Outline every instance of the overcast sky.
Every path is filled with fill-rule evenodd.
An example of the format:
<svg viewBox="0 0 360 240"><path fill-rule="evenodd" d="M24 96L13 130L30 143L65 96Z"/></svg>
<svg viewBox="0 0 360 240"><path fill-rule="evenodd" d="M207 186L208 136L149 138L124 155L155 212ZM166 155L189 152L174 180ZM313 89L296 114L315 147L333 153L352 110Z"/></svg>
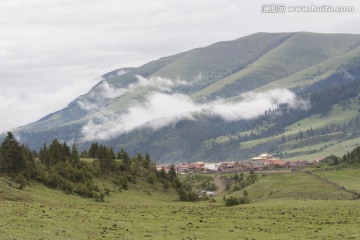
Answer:
<svg viewBox="0 0 360 240"><path fill-rule="evenodd" d="M303 31L333 33L360 33L360 1L328 0L297 1L259 0L244 1L236 0L198 0L194 1L182 0L133 0L129 1L117 0L0 0L0 132L35 121L48 114L64 107L75 98L89 91L102 74L121 67L135 67L159 58L195 48L209 45L218 41L232 40L256 32L284 32ZM354 13L291 13L286 11L282 13L261 13L263 4L281 4L294 5L305 5L354 6Z"/></svg>

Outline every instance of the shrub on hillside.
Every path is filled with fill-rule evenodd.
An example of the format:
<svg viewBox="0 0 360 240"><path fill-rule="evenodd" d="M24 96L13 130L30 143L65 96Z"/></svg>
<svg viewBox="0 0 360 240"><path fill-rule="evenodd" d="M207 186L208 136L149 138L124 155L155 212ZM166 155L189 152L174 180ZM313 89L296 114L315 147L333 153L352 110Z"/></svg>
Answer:
<svg viewBox="0 0 360 240"><path fill-rule="evenodd" d="M19 173L15 178L15 182L19 184L19 189L21 189L21 190L25 188L26 184L27 184L26 179L22 173Z"/></svg>
<svg viewBox="0 0 360 240"><path fill-rule="evenodd" d="M234 196L230 196L232 197L226 198L224 200L225 202L225 206L230 207L228 206L233 206L237 205L246 204L250 203L250 201L247 196L242 196L238 198Z"/></svg>

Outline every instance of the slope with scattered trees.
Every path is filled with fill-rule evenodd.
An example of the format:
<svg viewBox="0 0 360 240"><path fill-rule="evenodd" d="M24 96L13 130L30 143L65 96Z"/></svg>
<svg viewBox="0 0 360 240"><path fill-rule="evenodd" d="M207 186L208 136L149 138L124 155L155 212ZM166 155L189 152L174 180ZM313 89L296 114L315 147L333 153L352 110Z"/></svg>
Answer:
<svg viewBox="0 0 360 240"><path fill-rule="evenodd" d="M84 197L93 198L97 201L104 201L105 196L109 194L109 189L106 188L102 189L96 183L95 178L104 178L112 182L120 191L128 189L129 184L137 184L137 182L145 182L149 184L162 184L164 192L171 188L177 191L181 201L196 201L198 196L189 189L185 189L177 176L173 166L168 174L164 170L158 171L155 164L151 160L148 154L143 155L139 154L132 158L128 154L123 148L117 155L112 149L97 143L92 143L89 149L84 151L79 154L76 144L72 144L71 149L65 142L61 143L55 138L48 147L45 143L38 153L29 150L28 147L19 143L11 132L9 132L0 147L0 174L10 177L18 183L20 189L25 188L29 180L34 180L40 182L49 187L61 190L68 194L76 194ZM80 156L84 158L90 158L94 160L88 162L80 160Z"/></svg>

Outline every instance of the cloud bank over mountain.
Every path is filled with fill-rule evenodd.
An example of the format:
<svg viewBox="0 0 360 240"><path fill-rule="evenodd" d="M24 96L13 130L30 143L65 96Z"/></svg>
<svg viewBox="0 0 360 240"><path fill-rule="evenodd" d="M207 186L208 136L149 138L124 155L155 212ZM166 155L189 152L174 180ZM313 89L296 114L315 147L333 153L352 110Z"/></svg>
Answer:
<svg viewBox="0 0 360 240"><path fill-rule="evenodd" d="M186 85L187 83L183 81L166 79L167 78L154 77L147 79L137 75L138 82L131 84L126 88L115 88L111 86L106 82L102 82L100 94L102 98L111 98L118 97L132 91L139 91L147 89L144 101L134 103L122 113L117 113L107 112L103 113L97 112L96 119L89 120L87 124L82 128L83 141L104 140L108 140L141 128L149 128L157 131L163 127L176 124L179 120L196 120L198 116L218 117L226 121L235 121L255 118L261 114L266 110L273 108L280 104L287 103L293 108L307 108L307 103L300 99L292 92L286 89L275 89L259 93L252 92L240 95L242 100L235 102L231 102L220 99L205 103L196 102L188 96L175 91L176 87L180 85Z"/></svg>

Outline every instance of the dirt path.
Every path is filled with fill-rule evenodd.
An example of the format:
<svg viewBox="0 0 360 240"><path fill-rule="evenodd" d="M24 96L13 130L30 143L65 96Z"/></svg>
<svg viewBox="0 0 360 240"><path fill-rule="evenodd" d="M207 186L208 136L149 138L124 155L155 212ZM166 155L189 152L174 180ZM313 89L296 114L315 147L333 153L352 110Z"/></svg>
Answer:
<svg viewBox="0 0 360 240"><path fill-rule="evenodd" d="M218 189L216 192L216 195L219 196L226 190L226 186L228 181L227 178L218 173L215 177L214 180L215 185L219 188Z"/></svg>

